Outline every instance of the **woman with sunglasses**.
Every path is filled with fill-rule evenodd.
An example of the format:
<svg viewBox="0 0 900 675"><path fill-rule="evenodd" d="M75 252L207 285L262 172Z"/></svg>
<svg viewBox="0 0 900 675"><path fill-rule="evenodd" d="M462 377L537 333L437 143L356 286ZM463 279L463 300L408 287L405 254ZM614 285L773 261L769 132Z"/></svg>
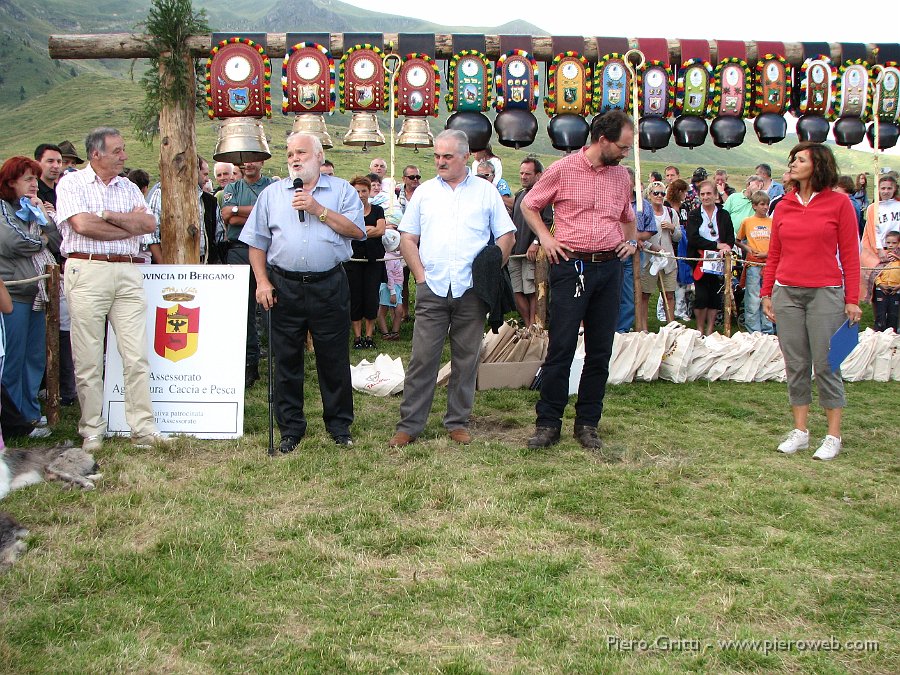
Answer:
<svg viewBox="0 0 900 675"><path fill-rule="evenodd" d="M689 213L686 229L688 244L688 257L695 258L702 257L702 251L712 251L719 255L729 254L735 243L733 223L728 212L716 205L716 187L713 181L705 180L698 185L701 207ZM694 307L697 329L705 336L714 332L717 313L722 307L722 293L725 283L730 283L731 279L725 279L723 274L704 271L702 261L694 263L695 294Z"/></svg>
<svg viewBox="0 0 900 675"><path fill-rule="evenodd" d="M642 292L638 314L638 330L648 331L648 305L650 296L659 286L665 297L664 308L667 322L674 321L675 294L677 271L677 261L671 258L662 264L657 255L642 254L641 271L641 280ZM654 252L664 252L674 257L675 244L682 239L682 233L679 218L675 209L664 205L664 199L666 195L666 186L661 181L654 181L648 187L645 194L650 203L658 231L643 244L644 248Z"/></svg>

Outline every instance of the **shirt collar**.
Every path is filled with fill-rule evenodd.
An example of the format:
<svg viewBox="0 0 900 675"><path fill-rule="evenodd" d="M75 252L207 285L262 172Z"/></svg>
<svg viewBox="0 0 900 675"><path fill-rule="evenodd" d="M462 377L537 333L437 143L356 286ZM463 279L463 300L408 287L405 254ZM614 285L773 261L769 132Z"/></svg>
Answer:
<svg viewBox="0 0 900 675"><path fill-rule="evenodd" d="M324 174L320 174L313 191L320 189L326 189L330 190L333 186L332 183L335 178ZM289 176L281 180L281 183L284 189L289 190L294 190L293 183L293 179Z"/></svg>
<svg viewBox="0 0 900 675"><path fill-rule="evenodd" d="M88 183L95 181L104 184L103 182L96 173L89 162L86 167L80 171L84 172ZM120 176L116 175L107 183L104 185L111 186L115 185L122 180L129 180Z"/></svg>

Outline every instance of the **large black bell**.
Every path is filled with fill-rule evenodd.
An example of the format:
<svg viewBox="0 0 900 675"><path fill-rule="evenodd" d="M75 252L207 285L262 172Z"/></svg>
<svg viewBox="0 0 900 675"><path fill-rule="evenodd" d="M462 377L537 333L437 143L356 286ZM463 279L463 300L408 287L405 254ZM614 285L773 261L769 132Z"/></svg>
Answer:
<svg viewBox="0 0 900 675"><path fill-rule="evenodd" d="M834 123L833 132L835 140L841 146L849 147L861 143L865 137L866 129L864 123L857 117L841 117Z"/></svg>
<svg viewBox="0 0 900 675"><path fill-rule="evenodd" d="M879 149L883 150L894 147L898 141L898 135L900 135L900 128L896 123L879 122ZM866 135L870 144L874 148L875 135L874 130L874 123L869 126Z"/></svg>
<svg viewBox="0 0 900 675"><path fill-rule="evenodd" d="M471 152L476 152L485 149L490 142L492 134L492 128L490 120L480 112L457 112L448 117L445 129L452 129L461 131L466 134Z"/></svg>
<svg viewBox="0 0 900 675"><path fill-rule="evenodd" d="M548 134L555 149L567 152L578 150L585 146L590 132L590 127L582 116L569 113L558 115L552 118L548 126Z"/></svg>
<svg viewBox="0 0 900 675"><path fill-rule="evenodd" d="M802 141L809 141L819 143L824 143L827 139L829 128L829 123L824 117L816 115L804 115L797 120L796 131L798 138Z"/></svg>
<svg viewBox="0 0 900 675"><path fill-rule="evenodd" d="M494 128L498 135L498 139L501 144L508 147L518 148L528 146L534 142L539 126L535 117L530 111L519 109L511 109L499 113L494 122Z"/></svg>
<svg viewBox="0 0 900 675"><path fill-rule="evenodd" d="M640 118L639 125L639 143L640 149L645 150L656 151L665 148L668 144L672 135L672 129L668 121L663 118L655 116Z"/></svg>
<svg viewBox="0 0 900 675"><path fill-rule="evenodd" d="M726 116L722 115L715 118L710 125L710 133L716 146L723 148L731 148L736 147L743 142L746 132L746 126L742 117L730 116Z"/></svg>
<svg viewBox="0 0 900 675"><path fill-rule="evenodd" d="M676 144L682 147L694 148L703 144L707 136L708 130L705 120L700 117L692 115L679 116L675 121L673 131Z"/></svg>
<svg viewBox="0 0 900 675"><path fill-rule="evenodd" d="M780 142L786 137L787 129L787 122L783 115L779 115L774 113L762 113L756 119L754 123L754 129L760 142L768 144L772 144Z"/></svg>

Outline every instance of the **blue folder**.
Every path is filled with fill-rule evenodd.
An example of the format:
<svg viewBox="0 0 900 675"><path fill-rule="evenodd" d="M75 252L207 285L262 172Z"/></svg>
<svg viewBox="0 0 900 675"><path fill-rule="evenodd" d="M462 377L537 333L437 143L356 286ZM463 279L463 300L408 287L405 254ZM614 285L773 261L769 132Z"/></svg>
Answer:
<svg viewBox="0 0 900 675"><path fill-rule="evenodd" d="M859 340L859 323L851 323L847 319L838 329L830 339L829 364L833 371L837 371L842 363L858 344Z"/></svg>

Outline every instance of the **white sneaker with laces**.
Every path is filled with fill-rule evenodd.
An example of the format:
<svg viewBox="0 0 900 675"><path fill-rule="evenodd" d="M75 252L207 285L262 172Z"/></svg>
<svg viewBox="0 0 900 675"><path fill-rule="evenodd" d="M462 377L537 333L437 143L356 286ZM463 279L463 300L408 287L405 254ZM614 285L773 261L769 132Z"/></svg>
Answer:
<svg viewBox="0 0 900 675"><path fill-rule="evenodd" d="M809 432L794 428L777 448L778 452L785 454L793 454L800 450L809 448Z"/></svg>
<svg viewBox="0 0 900 675"><path fill-rule="evenodd" d="M27 435L31 438L36 439L49 437L52 433L49 427L45 426L37 426Z"/></svg>
<svg viewBox="0 0 900 675"><path fill-rule="evenodd" d="M100 450L103 444L103 435L90 435L92 436L85 437L83 441L82 448L85 452L92 452Z"/></svg>
<svg viewBox="0 0 900 675"><path fill-rule="evenodd" d="M835 458L840 452L842 448L842 442L840 438L830 435L826 435L822 443L814 454L812 459L823 460L830 460Z"/></svg>
<svg viewBox="0 0 900 675"><path fill-rule="evenodd" d="M149 449L155 446L164 446L175 441L175 436L166 436L159 432L154 432L154 433L141 436L132 436L131 441L133 446L137 448Z"/></svg>

